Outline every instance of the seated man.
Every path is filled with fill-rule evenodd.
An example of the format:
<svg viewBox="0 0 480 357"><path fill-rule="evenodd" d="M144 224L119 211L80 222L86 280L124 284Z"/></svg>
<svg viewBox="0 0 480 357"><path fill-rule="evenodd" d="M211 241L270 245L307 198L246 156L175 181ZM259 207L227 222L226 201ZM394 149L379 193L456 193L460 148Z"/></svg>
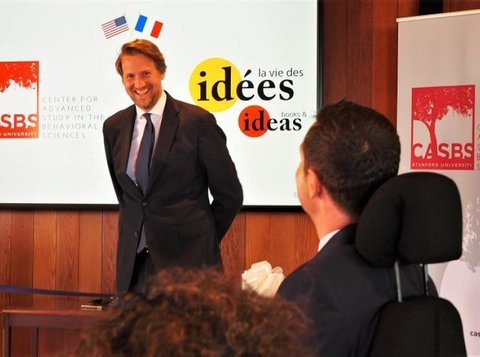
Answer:
<svg viewBox="0 0 480 357"><path fill-rule="evenodd" d="M242 290L240 280L232 280L216 270L210 269L187 270L183 268L168 268L161 271L149 281L142 292L126 295L119 308L112 311L111 315L86 332L77 351L77 356L279 356L299 356L306 357L312 355L303 345L302 338L307 330L307 321L297 306L277 297L270 298L262 296L251 290Z"/></svg>
<svg viewBox="0 0 480 357"><path fill-rule="evenodd" d="M316 120L307 133L300 149L301 161L296 174L298 195L303 208L313 221L319 240L318 254L289 275L282 283L277 294L298 304L314 324L307 344L320 356L336 357L349 356L367 356L377 319L377 312L386 302L395 299L395 286L392 270L372 268L356 251L354 245L356 223L363 208L374 191L384 182L397 174L400 157L400 143L395 128L383 115L371 109L346 101L327 106L318 113ZM417 266L407 266L402 268L404 296L423 292L421 269Z"/></svg>

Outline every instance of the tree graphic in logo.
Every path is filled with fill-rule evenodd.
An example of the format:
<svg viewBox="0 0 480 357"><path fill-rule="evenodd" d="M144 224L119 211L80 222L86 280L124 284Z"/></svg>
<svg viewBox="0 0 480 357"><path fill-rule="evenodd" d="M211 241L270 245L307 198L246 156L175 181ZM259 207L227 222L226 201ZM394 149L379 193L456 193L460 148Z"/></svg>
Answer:
<svg viewBox="0 0 480 357"><path fill-rule="evenodd" d="M412 88L412 136L411 169L449 169L472 170L474 166L473 143L475 85L470 85ZM445 122L442 126L442 135L439 136L439 121Z"/></svg>
<svg viewBox="0 0 480 357"><path fill-rule="evenodd" d="M17 62L0 62L0 139L26 139L39 137L39 109L38 105L39 71L39 61L19 61Z"/></svg>
<svg viewBox="0 0 480 357"><path fill-rule="evenodd" d="M34 89L38 83L38 62L0 62L0 93L3 92L10 87L11 84L14 83L20 87L30 89Z"/></svg>

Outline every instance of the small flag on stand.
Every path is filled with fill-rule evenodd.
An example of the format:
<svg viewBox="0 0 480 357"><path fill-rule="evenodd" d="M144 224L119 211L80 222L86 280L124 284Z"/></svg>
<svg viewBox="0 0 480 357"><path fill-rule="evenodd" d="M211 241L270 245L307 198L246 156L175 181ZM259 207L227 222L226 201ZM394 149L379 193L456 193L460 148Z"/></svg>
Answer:
<svg viewBox="0 0 480 357"><path fill-rule="evenodd" d="M135 30L139 32L143 32L145 29L148 18L148 17L143 15L139 15L135 28ZM160 32L163 26L163 22L155 21L149 35L155 38L159 38Z"/></svg>
<svg viewBox="0 0 480 357"><path fill-rule="evenodd" d="M103 31L106 38L107 39L121 33L129 30L125 16L122 16L107 22L101 25Z"/></svg>

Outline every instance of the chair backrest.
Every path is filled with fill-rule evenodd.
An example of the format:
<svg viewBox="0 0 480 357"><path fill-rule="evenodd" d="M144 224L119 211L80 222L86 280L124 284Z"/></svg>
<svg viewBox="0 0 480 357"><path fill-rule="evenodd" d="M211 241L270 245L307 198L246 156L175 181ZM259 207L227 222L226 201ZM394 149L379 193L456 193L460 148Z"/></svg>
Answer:
<svg viewBox="0 0 480 357"><path fill-rule="evenodd" d="M444 175L428 172L414 172L396 176L385 183L375 192L362 213L357 227L356 244L357 251L373 266L380 268L391 268L396 278L398 295L397 301L390 302L381 308L378 322L372 343L370 356L413 356L465 356L466 352L461 319L455 307L446 299L424 295L402 299L400 265L407 264L420 264L426 268L427 264L443 262L458 259L462 252L462 209L459 191L454 181ZM429 279L425 270L424 278Z"/></svg>

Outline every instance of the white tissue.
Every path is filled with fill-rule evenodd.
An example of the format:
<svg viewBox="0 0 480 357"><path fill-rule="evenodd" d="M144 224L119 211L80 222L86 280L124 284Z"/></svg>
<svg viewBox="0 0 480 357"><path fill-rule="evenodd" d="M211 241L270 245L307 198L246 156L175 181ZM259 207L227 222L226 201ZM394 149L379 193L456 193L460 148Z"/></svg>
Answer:
<svg viewBox="0 0 480 357"><path fill-rule="evenodd" d="M273 268L269 262L264 260L263 261L252 264L250 269L246 270L242 273L242 289L250 288L264 296L271 297L275 295L280 285L284 278L282 268L278 267Z"/></svg>

